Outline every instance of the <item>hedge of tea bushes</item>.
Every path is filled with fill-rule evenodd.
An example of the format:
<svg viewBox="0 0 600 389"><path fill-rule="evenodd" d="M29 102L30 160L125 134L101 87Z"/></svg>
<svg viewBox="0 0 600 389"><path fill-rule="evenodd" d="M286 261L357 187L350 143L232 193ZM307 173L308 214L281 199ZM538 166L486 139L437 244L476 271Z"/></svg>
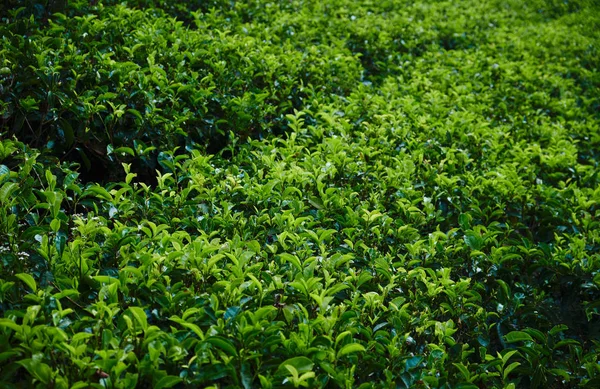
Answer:
<svg viewBox="0 0 600 389"><path fill-rule="evenodd" d="M42 26L33 18L15 17L14 22L4 26L3 77L4 81L2 110L6 131L41 149L48 149L60 158L79 162L86 170L109 169L108 165L137 160L139 170L146 174L156 168L157 148L169 150L177 146L193 148L196 143L218 150L228 139L230 132L239 138L258 137L284 131L283 115L303 105L303 99L331 93L348 93L360 78L360 63L348 49L316 44L306 51L299 50L290 43L281 43L233 33L228 28L218 29L222 19L216 15L196 15L193 29L155 9L131 9L123 5L104 7L100 5L88 14L70 18L58 13Z"/></svg>
<svg viewBox="0 0 600 389"><path fill-rule="evenodd" d="M2 22L1 85L3 117L0 148L0 386L10 388L260 387L543 388L597 387L599 383L600 231L598 50L600 14L594 2L350 2L341 0L328 2L163 2L159 1L36 3L9 12Z"/></svg>

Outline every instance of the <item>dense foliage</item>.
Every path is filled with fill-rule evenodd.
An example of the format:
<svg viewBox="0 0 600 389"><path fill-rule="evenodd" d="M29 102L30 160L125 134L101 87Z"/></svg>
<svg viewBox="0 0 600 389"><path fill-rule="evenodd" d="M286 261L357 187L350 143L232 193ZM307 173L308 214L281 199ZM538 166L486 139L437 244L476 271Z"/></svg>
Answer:
<svg viewBox="0 0 600 389"><path fill-rule="evenodd" d="M0 341L1 388L178 388L213 387L560 388L600 386L600 52L600 9L594 1L311 1L8 1L0 7Z"/></svg>

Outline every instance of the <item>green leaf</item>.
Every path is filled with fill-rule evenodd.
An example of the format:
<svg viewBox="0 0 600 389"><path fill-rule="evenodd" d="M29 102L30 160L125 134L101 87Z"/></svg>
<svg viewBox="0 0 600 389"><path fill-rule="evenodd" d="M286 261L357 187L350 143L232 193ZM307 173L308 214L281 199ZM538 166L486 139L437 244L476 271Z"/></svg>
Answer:
<svg viewBox="0 0 600 389"><path fill-rule="evenodd" d="M0 165L0 178L2 178L2 176L10 174L10 169L5 165Z"/></svg>
<svg viewBox="0 0 600 389"><path fill-rule="evenodd" d="M471 375L467 367L462 363L453 363L453 364L461 373L465 379L465 380L470 381Z"/></svg>
<svg viewBox="0 0 600 389"><path fill-rule="evenodd" d="M215 346L224 351L227 355L232 356L233 356L237 355L237 351L235 347L225 338L218 336L214 336L206 339L206 341L214 346Z"/></svg>
<svg viewBox="0 0 600 389"><path fill-rule="evenodd" d="M301 272L302 268L300 261L297 256L287 253L283 253L279 255L283 260L288 262L292 264L292 265Z"/></svg>
<svg viewBox="0 0 600 389"><path fill-rule="evenodd" d="M518 362L513 362L504 369L503 376L504 380L506 380L510 372L522 364Z"/></svg>
<svg viewBox="0 0 600 389"><path fill-rule="evenodd" d="M250 389L254 386L252 384L253 382L253 377L251 365L248 363L243 363L240 372L242 384L244 388L245 389Z"/></svg>
<svg viewBox="0 0 600 389"><path fill-rule="evenodd" d="M133 316L138 322L141 326L144 331L148 328L147 317L147 316L143 309L142 309L138 307L132 307L134 306L130 307L129 308L129 309Z"/></svg>
<svg viewBox="0 0 600 389"><path fill-rule="evenodd" d="M0 318L0 327L9 328L15 331L15 332L19 332L21 330L21 326L9 319L4 318Z"/></svg>
<svg viewBox="0 0 600 389"><path fill-rule="evenodd" d="M518 351L516 350L512 350L507 352L502 356L502 366L506 365L506 364L510 358L514 355L518 353Z"/></svg>
<svg viewBox="0 0 600 389"><path fill-rule="evenodd" d="M292 365L286 364L284 366L292 376L296 377L299 376L299 373L296 368L295 369ZM285 381L284 382L285 384Z"/></svg>
<svg viewBox="0 0 600 389"><path fill-rule="evenodd" d="M351 343L344 346L339 350L337 354L337 358L340 358L345 355L352 353L366 351L365 347L358 343Z"/></svg>
<svg viewBox="0 0 600 389"><path fill-rule="evenodd" d="M181 319L175 318L177 317L173 317L169 319L178 323L183 327L184 327L188 329L195 333L200 339L204 339L205 336L203 332L198 325L192 323L188 323Z"/></svg>
<svg viewBox="0 0 600 389"><path fill-rule="evenodd" d="M561 324L553 327L549 332L549 334L554 336L555 335L561 332L567 331L569 327L563 324Z"/></svg>
<svg viewBox="0 0 600 389"><path fill-rule="evenodd" d="M50 226L51 230L55 233L59 231L61 225L61 221L58 219L53 219L50 224Z"/></svg>
<svg viewBox="0 0 600 389"><path fill-rule="evenodd" d="M423 360L423 357L417 356L413 356L415 357L411 357L406 360L405 365L406 370L411 370L415 368L421 364Z"/></svg>
<svg viewBox="0 0 600 389"><path fill-rule="evenodd" d="M98 384L91 384L87 381L79 381L71 385L70 389L88 389L92 388L103 389L103 387Z"/></svg>
<svg viewBox="0 0 600 389"><path fill-rule="evenodd" d="M530 328L528 328L523 331L530 335L532 339L536 340L540 343L545 343L547 339L546 340L546 335L540 331L536 329Z"/></svg>
<svg viewBox="0 0 600 389"><path fill-rule="evenodd" d="M511 343L519 342L524 341L533 341L533 338L528 334L524 332L520 331L515 331L508 333L505 337L506 342Z"/></svg>
<svg viewBox="0 0 600 389"><path fill-rule="evenodd" d="M316 197L310 197L308 200L310 204L314 207L319 210L323 209L324 206L321 200L322 199L320 199Z"/></svg>
<svg viewBox="0 0 600 389"><path fill-rule="evenodd" d="M37 287L36 283L34 279L31 275L24 273L21 273L14 275L18 278L28 286L34 293L37 291Z"/></svg>
<svg viewBox="0 0 600 389"><path fill-rule="evenodd" d="M106 284L111 285L115 283L120 283L119 279L109 276L104 275L101 275L97 276L93 276L92 278L96 281L102 284Z"/></svg>
<svg viewBox="0 0 600 389"><path fill-rule="evenodd" d="M571 345L580 346L581 344L581 343L573 339L566 339L556 343L553 348L554 349L556 349L562 347Z"/></svg>
<svg viewBox="0 0 600 389"><path fill-rule="evenodd" d="M71 342L76 344L80 342L90 338L94 336L93 334L82 332L80 332L73 335Z"/></svg>
<svg viewBox="0 0 600 389"><path fill-rule="evenodd" d="M511 293L508 285L502 280L496 280L496 282L500 285L502 292L503 290L503 294L502 298L505 299L509 299L511 295Z"/></svg>
<svg viewBox="0 0 600 389"><path fill-rule="evenodd" d="M91 194L94 194L97 198L108 201L112 202L113 198L107 190L100 186L96 185L89 188L84 192L84 196Z"/></svg>
<svg viewBox="0 0 600 389"><path fill-rule="evenodd" d="M125 112L132 114L138 121L142 122L143 120L143 118L141 114L138 110L133 109L129 109Z"/></svg>
<svg viewBox="0 0 600 389"><path fill-rule="evenodd" d="M183 381L182 379L176 376L171 376L169 375L162 378L158 381L154 387L156 389L161 389L170 388L174 386Z"/></svg>
<svg viewBox="0 0 600 389"><path fill-rule="evenodd" d="M342 332L336 336L335 345L336 349L341 339L342 341L345 337L353 335L351 331L344 331Z"/></svg>
<svg viewBox="0 0 600 389"><path fill-rule="evenodd" d="M549 372L554 375L560 377L567 382L569 382L571 377L569 373L569 372L566 371L562 369L553 368L555 369L548 369Z"/></svg>
<svg viewBox="0 0 600 389"><path fill-rule="evenodd" d="M288 359L280 364L277 371L277 375L288 375L288 369L284 366L291 366L297 370L300 373L311 371L314 365L314 363L309 358L303 356L297 357Z"/></svg>
<svg viewBox="0 0 600 389"><path fill-rule="evenodd" d="M39 361L39 358L35 358L31 359L26 359L16 362L25 368L29 373L44 384L47 385L49 384L52 378L52 371L50 367L46 364Z"/></svg>
<svg viewBox="0 0 600 389"><path fill-rule="evenodd" d="M7 351L5 352L0 352L0 363L4 362L6 360L14 357L19 355L19 353L15 351Z"/></svg>
<svg viewBox="0 0 600 389"><path fill-rule="evenodd" d="M12 182L6 182L0 189L0 204L6 204L8 199L12 196L13 192L17 190L18 186L16 183Z"/></svg>
<svg viewBox="0 0 600 389"><path fill-rule="evenodd" d="M113 151L113 153L118 155L127 154L133 157L135 156L134 150L128 147L119 147Z"/></svg>
<svg viewBox="0 0 600 389"><path fill-rule="evenodd" d="M223 316L225 320L234 320L240 313L242 311L240 307L238 306L232 306L234 307L229 307L225 312L224 316Z"/></svg>
<svg viewBox="0 0 600 389"><path fill-rule="evenodd" d="M467 231L464 236L464 240L468 247L472 249L473 250L480 251L484 244L484 242L482 238L477 232L471 231Z"/></svg>

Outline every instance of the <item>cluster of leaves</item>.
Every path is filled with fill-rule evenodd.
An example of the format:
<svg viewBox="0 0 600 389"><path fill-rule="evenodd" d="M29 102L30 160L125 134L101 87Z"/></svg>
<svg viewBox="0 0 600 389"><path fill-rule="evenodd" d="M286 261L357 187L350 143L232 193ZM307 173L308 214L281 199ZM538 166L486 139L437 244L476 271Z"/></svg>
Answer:
<svg viewBox="0 0 600 389"><path fill-rule="evenodd" d="M43 21L41 7L15 9L0 27L5 48L0 52L3 135L0 144L0 386L9 388L260 387L540 388L595 387L600 386L600 194L600 96L600 13L592 2L532 1L380 2L339 0L335 1L236 2L214 1L193 10L194 2L138 1L73 4ZM102 184L80 179L86 163L93 168L91 155L122 179ZM219 153L207 154L206 146L219 135L229 141ZM152 186L135 166L156 169Z"/></svg>
<svg viewBox="0 0 600 389"><path fill-rule="evenodd" d="M330 45L316 44L309 50L303 50L274 36L268 38L233 32L218 13L193 13L193 28L155 8L143 10L129 8L124 5L106 6L99 4L85 14L71 17L55 12L45 25L33 17L25 18L25 7L12 10L8 23L2 25L3 48L0 58L3 87L0 91L2 127L34 147L51 150L61 158L81 163L87 170L116 171L109 166L135 161L139 172L155 172L157 150L170 150L178 146L190 149L198 143L213 149L221 148L231 132L238 138L256 137L283 132L283 116L303 106L303 100L334 93L347 94L360 79L360 61L349 50Z"/></svg>

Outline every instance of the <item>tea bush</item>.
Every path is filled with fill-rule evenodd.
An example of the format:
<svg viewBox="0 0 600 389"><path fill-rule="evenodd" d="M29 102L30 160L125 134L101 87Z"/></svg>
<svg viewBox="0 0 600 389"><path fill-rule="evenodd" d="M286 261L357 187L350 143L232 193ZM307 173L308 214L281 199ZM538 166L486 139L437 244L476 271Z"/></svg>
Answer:
<svg viewBox="0 0 600 389"><path fill-rule="evenodd" d="M146 173L156 168L156 149L170 150L177 146L192 148L198 143L218 148L231 132L242 138L283 132L283 116L302 106L303 98L317 98L326 93L348 93L360 77L360 63L349 50L328 45L314 45L308 50L300 50L288 42L274 42L246 34L235 34L225 25L221 30L221 16L213 14L195 14L193 30L156 9L138 10L121 5L106 7L99 5L87 14L70 18L59 12L43 26L37 26L35 19L19 17L25 10L14 10L15 21L3 27L5 47L3 54L5 86L2 91L4 125L10 134L24 134L19 137L38 148L51 150L59 157L80 162L87 169L110 169L111 164L139 160Z"/></svg>
<svg viewBox="0 0 600 389"><path fill-rule="evenodd" d="M332 1L174 2L143 0L119 2L5 2L1 24L0 83L2 121L0 146L0 386L54 388L216 387L593 388L600 386L600 224L600 94L600 11L593 1Z"/></svg>

